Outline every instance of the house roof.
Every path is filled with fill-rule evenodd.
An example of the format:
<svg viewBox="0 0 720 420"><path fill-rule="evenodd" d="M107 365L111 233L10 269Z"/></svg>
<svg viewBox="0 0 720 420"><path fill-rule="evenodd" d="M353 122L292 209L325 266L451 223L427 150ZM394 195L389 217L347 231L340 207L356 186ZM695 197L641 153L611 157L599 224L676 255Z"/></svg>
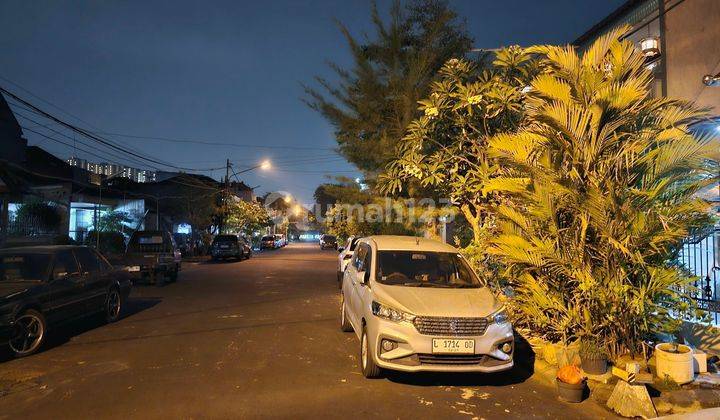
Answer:
<svg viewBox="0 0 720 420"><path fill-rule="evenodd" d="M649 0L628 0L604 18L594 25L588 30L572 42L572 45L580 46L602 34L608 28L616 25L619 20L625 15L631 12L636 7L648 1Z"/></svg>
<svg viewBox="0 0 720 420"><path fill-rule="evenodd" d="M21 137L23 133L21 128L14 114L10 108L3 95L0 93L0 133L3 132L7 135L17 137L17 138Z"/></svg>

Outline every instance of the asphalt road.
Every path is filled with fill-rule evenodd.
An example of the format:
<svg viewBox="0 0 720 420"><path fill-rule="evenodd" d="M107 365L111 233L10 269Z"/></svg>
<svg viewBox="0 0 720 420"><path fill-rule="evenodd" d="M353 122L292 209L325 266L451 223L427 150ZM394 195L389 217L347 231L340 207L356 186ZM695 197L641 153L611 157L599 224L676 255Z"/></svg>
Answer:
<svg viewBox="0 0 720 420"><path fill-rule="evenodd" d="M358 342L354 334L339 332L338 310L339 298L335 278L335 252L321 251L314 245L296 245L263 253L243 262L186 264L177 283L160 288L138 285L133 290L123 319L111 326L88 320L55 332L48 346L40 353L17 361L0 355L0 418L245 418L268 417L291 418L503 418L596 418L610 414L589 401L576 405L559 402L554 390L520 367L508 373L489 375L388 374L384 379L368 380L361 376L358 366Z"/></svg>

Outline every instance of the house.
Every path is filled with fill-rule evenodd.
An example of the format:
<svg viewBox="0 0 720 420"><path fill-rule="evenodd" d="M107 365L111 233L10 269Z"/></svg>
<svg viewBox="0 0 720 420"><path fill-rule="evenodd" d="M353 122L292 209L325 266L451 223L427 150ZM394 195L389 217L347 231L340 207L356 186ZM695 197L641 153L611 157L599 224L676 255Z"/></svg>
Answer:
<svg viewBox="0 0 720 420"><path fill-rule="evenodd" d="M629 0L576 39L572 44L581 49L585 49L596 39L617 26L628 25L632 28L626 39L632 40L645 54L648 68L652 70L654 75L653 93L657 97L663 96L694 101L701 107L710 108L715 117L714 130L720 125L720 87L707 85L706 75L717 75L720 71L720 31L717 26L720 21L720 1L714 0Z"/></svg>
<svg viewBox="0 0 720 420"><path fill-rule="evenodd" d="M720 28L720 0L629 0L572 42L578 49L585 49L596 39L613 28L622 25L628 25L632 28L626 39L632 40L645 55L647 68L652 70L654 78L652 94L656 97L667 97L693 101L699 106L710 110L710 119L695 125L694 129L716 135L716 141L720 141ZM699 293L695 296L699 305L709 310L715 324L720 325L720 269L720 225L705 231L695 233L685 240L678 254L677 262L699 278L696 283ZM715 184L700 192L699 196L710 202L714 202L720 215L720 187Z"/></svg>

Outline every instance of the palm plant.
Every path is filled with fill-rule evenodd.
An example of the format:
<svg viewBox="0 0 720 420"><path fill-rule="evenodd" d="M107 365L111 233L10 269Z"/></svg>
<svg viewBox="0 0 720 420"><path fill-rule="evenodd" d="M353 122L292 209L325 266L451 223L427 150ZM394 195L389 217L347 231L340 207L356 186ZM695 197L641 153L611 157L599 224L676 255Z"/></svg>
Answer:
<svg viewBox="0 0 720 420"><path fill-rule="evenodd" d="M645 66L644 58L624 36L626 28L618 29L600 38L580 56L572 47L543 46L532 48L542 59L545 71L533 79L526 103L525 122L519 132L498 134L489 140L489 155L500 160L505 171L492 183L493 190L515 197L498 209L502 234L493 240L490 251L505 261L516 295L515 304L530 328L551 339L566 341L585 335L600 337L613 357L625 351L636 353L643 349L642 343L652 331L677 329L679 315L692 309L685 295L693 279L669 263L680 242L692 231L711 224L707 203L695 197L699 189L717 180L717 147L710 136L693 132L692 126L707 116L687 102L650 96L651 73ZM526 188L516 188L521 178Z"/></svg>

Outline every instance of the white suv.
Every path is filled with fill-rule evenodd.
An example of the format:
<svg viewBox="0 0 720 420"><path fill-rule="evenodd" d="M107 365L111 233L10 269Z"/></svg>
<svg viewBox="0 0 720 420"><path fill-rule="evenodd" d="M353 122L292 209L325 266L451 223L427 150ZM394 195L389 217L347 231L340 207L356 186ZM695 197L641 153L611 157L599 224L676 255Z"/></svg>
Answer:
<svg viewBox="0 0 720 420"><path fill-rule="evenodd" d="M341 330L348 332L354 330L360 341L361 372L367 377L378 377L382 368L404 371L493 372L510 369L513 365L514 338L512 327L503 308L455 248L437 241L413 237L397 236L373 236L360 239L350 263L344 273L341 297Z"/></svg>

